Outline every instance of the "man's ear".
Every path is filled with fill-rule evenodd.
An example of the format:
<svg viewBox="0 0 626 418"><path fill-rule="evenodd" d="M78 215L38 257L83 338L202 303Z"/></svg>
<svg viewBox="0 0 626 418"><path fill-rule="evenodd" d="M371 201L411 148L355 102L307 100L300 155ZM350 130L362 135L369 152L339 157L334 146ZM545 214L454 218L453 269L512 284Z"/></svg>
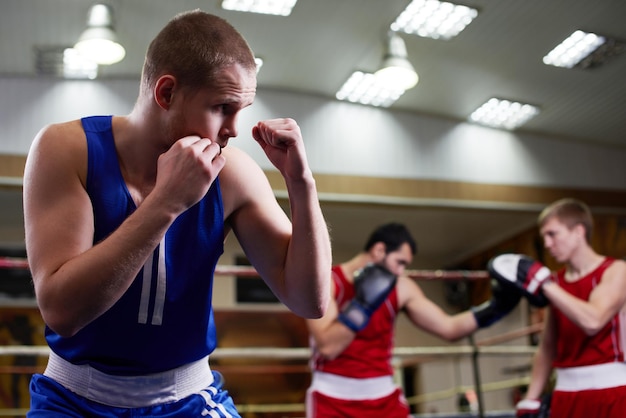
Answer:
<svg viewBox="0 0 626 418"><path fill-rule="evenodd" d="M376 242L370 249L370 253L377 264L378 263L380 262L384 259L386 255L386 245L382 242Z"/></svg>
<svg viewBox="0 0 626 418"><path fill-rule="evenodd" d="M583 224L582 223L578 223L577 225L576 223L572 229L584 240L586 240L586 230Z"/></svg>
<svg viewBox="0 0 626 418"><path fill-rule="evenodd" d="M174 90L176 86L176 80L173 76L169 75L162 76L156 81L154 89L154 98L158 105L165 110L168 110L171 106L173 99L174 94Z"/></svg>

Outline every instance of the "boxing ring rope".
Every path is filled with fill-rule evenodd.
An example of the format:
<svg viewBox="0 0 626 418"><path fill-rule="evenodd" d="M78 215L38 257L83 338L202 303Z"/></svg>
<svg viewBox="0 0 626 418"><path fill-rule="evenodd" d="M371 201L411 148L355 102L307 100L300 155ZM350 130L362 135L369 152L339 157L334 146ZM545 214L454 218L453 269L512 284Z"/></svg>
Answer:
<svg viewBox="0 0 626 418"><path fill-rule="evenodd" d="M0 268L13 269L28 269L28 264L27 260L23 258L11 257L0 257Z"/></svg>
<svg viewBox="0 0 626 418"><path fill-rule="evenodd" d="M222 359L242 358L259 359L278 359L282 360L295 359L308 359L311 353L309 348L292 348L260 347L218 348L214 350L210 357L217 360ZM421 356L436 357L456 355L466 355L473 354L475 348L470 345L460 345L456 346L403 347L397 347L392 350L393 356L397 357L414 356ZM9 346L0 346L0 356L19 355L38 356L47 357L50 352L49 346L28 346L13 345ZM479 353L490 355L534 354L536 347L528 346L479 346Z"/></svg>
<svg viewBox="0 0 626 418"><path fill-rule="evenodd" d="M246 347L244 348L217 348L211 355L211 359L253 358L258 359L308 359L311 351L307 348ZM430 359L437 357L458 356L465 356L474 354L475 347L468 345L457 346L401 347L393 348L393 354L396 358L405 356L414 357L424 356ZM237 406L240 413L287 412L304 412L304 404L294 403L292 404L242 404ZM474 387L473 385L460 385L448 389L407 397L407 402L411 405L450 398L456 395ZM477 343L480 354L491 355L532 355L537 348L528 346L487 346L482 341ZM19 355L42 356L48 356L50 351L49 346L0 346L0 356ZM529 383L529 376L507 380L487 383L481 385L481 391L486 392L514 387ZM42 373L42 367L14 366L0 367L0 373ZM14 416L25 415L27 410L0 410L0 416ZM515 332L515 337L524 333L536 332L537 326Z"/></svg>
<svg viewBox="0 0 626 418"><path fill-rule="evenodd" d="M501 355L533 355L537 347L527 346L498 346L497 344L540 331L543 324L536 324L525 328L486 339L472 344L448 346L406 347L394 347L393 354L395 360L406 358L420 358L422 362L429 359L453 356ZM238 348L216 348L210 357L215 360L237 358L260 359L276 359L285 360L290 359L309 360L311 352L309 348L245 347ZM525 377L478 385L461 385L444 390L416 395L406 398L410 405L419 404L429 401L449 398L471 388L475 388L479 392L505 389L528 383L529 378ZM459 270L455 271L410 269L405 271L405 275L416 280L435 280L466 281L490 279L488 273L484 271ZM304 412L304 404L243 404L238 406L239 413L284 412ZM50 351L49 346L16 346L0 346L0 356L48 356ZM217 265L214 275L246 277L258 277L258 273L250 266L239 266ZM0 257L0 268L17 269L28 269L27 259L15 257ZM42 373L42 367L30 366L0 366L0 373ZM27 411L16 409L0 410L0 416L14 416L25 415Z"/></svg>
<svg viewBox="0 0 626 418"><path fill-rule="evenodd" d="M404 275L417 280L450 280L454 281L463 280L473 280L488 279L489 275L486 271L458 270L430 270L406 269ZM215 275L230 275L244 277L258 277L258 274L254 268L250 266L218 265L215 271ZM15 269L29 269L27 259L16 257L0 257L0 268Z"/></svg>
<svg viewBox="0 0 626 418"><path fill-rule="evenodd" d="M239 358L264 359L308 359L311 351L307 348L246 347L244 348L217 348L211 355L211 360ZM475 347L468 345L460 345L458 346L405 347L397 347L392 351L395 357L411 356L412 357L425 356L429 358L438 357L473 355ZM304 412L304 404L294 403L292 404L242 404L237 406L240 413L287 412ZM473 385L460 385L448 389L407 397L407 402L412 405L449 398L473 388ZM0 356L21 355L40 356L44 357L49 355L50 351L49 346L0 346ZM479 346L479 352L488 355L534 354L536 348L528 346ZM510 388L524 384L528 384L529 378L524 377L482 384L480 389L485 392ZM20 373L29 374L43 372L42 367L30 366L9 366L0 368L0 373ZM25 415L27 410L12 409L14 410L0 410L0 416L14 416ZM530 329L528 331L534 332L534 328Z"/></svg>
<svg viewBox="0 0 626 418"><path fill-rule="evenodd" d="M297 359L308 360L310 356L310 348L245 347L239 348L216 348L210 358L216 360L238 358L265 359ZM429 359L453 356L466 356L475 354L475 347L470 345L460 345L456 346L397 347L392 350L395 358L410 357L425 357ZM490 346L491 341L510 339L536 332L541 327L531 326L517 331L477 342L478 352L487 355L532 355L537 348L529 346ZM299 412L304 412L304 404L298 403L289 404L241 404L237 406L240 413ZM471 385L459 385L448 389L407 397L407 402L411 405L450 398L475 387ZM48 356L50 352L49 346L0 346L0 356L17 355ZM486 392L510 388L529 383L529 376L482 384L481 391ZM42 373L42 367L14 366L0 367L0 373ZM25 415L28 410L0 410L0 416L14 416Z"/></svg>

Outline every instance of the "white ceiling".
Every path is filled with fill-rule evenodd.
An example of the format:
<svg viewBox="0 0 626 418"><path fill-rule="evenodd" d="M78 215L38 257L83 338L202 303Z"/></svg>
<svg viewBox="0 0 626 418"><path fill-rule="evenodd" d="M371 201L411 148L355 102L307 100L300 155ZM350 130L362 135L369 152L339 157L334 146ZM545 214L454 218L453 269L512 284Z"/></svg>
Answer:
<svg viewBox="0 0 626 418"><path fill-rule="evenodd" d="M509 1L467 0L457 2L479 9L479 15L458 37L448 41L426 39L403 34L410 59L420 75L420 83L400 99L392 108L456 120L465 120L472 110L492 96L523 101L540 106L542 113L525 126L524 130L574 141L592 141L626 147L626 81L626 54L617 57L605 66L591 70L567 70L543 65L541 58L577 28L626 39L626 3L622 0L513 0ZM108 0L116 12L116 29L128 55L122 62L101 70L101 77L139 77L144 53L150 40L171 17L181 11L198 8L224 17L242 32L264 64L258 78L260 88L295 91L333 98L335 92L354 70L376 71L383 53L383 41L389 25L410 0L299 0L290 17L281 17L230 12L220 9L220 0ZM421 250L415 265L430 268L444 266L533 225L536 210L499 210L495 208L390 207L324 203L325 214L332 229L335 246L358 251L370 230L377 224L389 220L405 221L416 235ZM35 47L72 46L85 26L87 11L93 2L81 0L2 0L0 18L0 76L35 76ZM21 227L21 214L2 217L0 243L10 242ZM14 192L1 192L0 201L3 209L21 210L21 194Z"/></svg>
<svg viewBox="0 0 626 418"><path fill-rule="evenodd" d="M580 28L626 40L626 2L619 0L515 0L509 1L466 0L458 2L479 9L478 17L457 37L451 40L433 40L403 34L410 59L420 75L420 83L396 102L392 107L447 118L463 120L478 106L493 96L537 104L543 112L525 126L525 130L571 139L626 145L626 80L626 54L620 55L602 67L589 70L569 70L543 65L542 57L575 30ZM373 72L378 68L383 52L383 41L390 24L410 0L299 0L290 16L282 17L221 10L221 0L107 0L114 7L118 35L128 52L123 62L102 69L101 77L138 77L147 45L167 20L180 11L199 8L226 18L245 35L254 51L266 61L258 78L260 87L304 92L333 98L336 91L354 70ZM0 74L34 74L34 47L71 46L85 27L87 11L93 2L82 0L3 0L0 18Z"/></svg>

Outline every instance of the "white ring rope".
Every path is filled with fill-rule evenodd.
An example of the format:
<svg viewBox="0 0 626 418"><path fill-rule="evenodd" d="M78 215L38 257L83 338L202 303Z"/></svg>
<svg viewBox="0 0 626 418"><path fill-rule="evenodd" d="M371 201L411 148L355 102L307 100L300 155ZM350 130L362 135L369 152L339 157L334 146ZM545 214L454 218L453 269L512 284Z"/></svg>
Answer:
<svg viewBox="0 0 626 418"><path fill-rule="evenodd" d="M421 357L467 356L476 354L495 355L533 355L537 348L532 346L505 346L496 344L540 331L544 324L536 324L531 326L480 341L475 346L469 345L413 347L395 347L392 352L396 360L406 357ZM311 350L305 347L289 348L265 347L240 347L238 348L216 348L211 355L212 359L248 358L269 359L310 359ZM416 280L444 280L453 281L490 279L487 271L478 271L460 270L456 271L436 270L405 270L407 276ZM279 412L304 412L304 404L295 404L259 404L237 405L238 410L242 413ZM49 346L16 346L0 346L0 356L18 356L25 355L47 357L50 352ZM406 399L411 405L450 397L463 392L467 387L459 386L442 391L417 395ZM258 277L258 273L251 266L239 266L217 265L214 275L248 277ZM482 384L482 392L514 387L528 382L528 377L498 382ZM0 257L0 268L17 269L29 269L26 258L7 257ZM24 415L22 410L0 410L0 416L13 415Z"/></svg>
<svg viewBox="0 0 626 418"><path fill-rule="evenodd" d="M468 270L423 270L411 269L405 271L406 276L419 280L477 280L490 278L487 272L478 270L474 271ZM230 275L244 277L258 277L258 274L253 267L247 266L223 265L216 265L215 275ZM0 268L15 269L28 269L28 264L27 259L14 257L0 257Z"/></svg>
<svg viewBox="0 0 626 418"><path fill-rule="evenodd" d="M395 347L392 352L395 357L425 355L429 356L448 355L461 355L472 354L476 352L488 354L534 354L536 347L532 346L499 346L494 343L504 342L541 331L544 323L538 323L533 325L478 341L475 347L468 345L431 346L419 347ZM300 359L309 357L311 353L309 348L303 347L288 348L268 347L255 347L221 348L217 347L211 355L212 358L235 358L239 357L260 358ZM10 345L12 346L0 346L0 356L7 355L29 355L48 356L50 351L49 346Z"/></svg>
<svg viewBox="0 0 626 418"><path fill-rule="evenodd" d="M480 346L476 348L468 345L461 345L457 346L404 347L397 347L393 349L393 355L398 357L409 356L436 356L469 355L476 352L491 355L524 354L534 354L536 347L532 346ZM311 353L309 348L287 348L265 347L243 347L241 348L216 348L210 357L214 359L245 358L274 359L308 359ZM20 355L43 356L48 356L50 352L49 346L25 346L15 345L13 346L0 346L0 356Z"/></svg>
<svg viewBox="0 0 626 418"><path fill-rule="evenodd" d="M488 346L486 339L482 346L478 343L476 347L467 345L448 346L412 347L397 347L393 349L393 355L397 358L407 356L423 356L434 357L474 355L476 352L488 355L514 355L518 354L533 355L537 347L529 346ZM211 355L211 359L246 358L271 359L308 359L311 353L309 348L241 347L239 348L216 348ZM281 404L241 404L237 406L240 413L286 412L301 412L306 409L303 403L283 403ZM456 386L449 389L421 394L406 398L409 404L413 405L450 398L469 389L474 386ZM25 355L48 356L50 352L49 346L19 346L0 346L0 356L19 355ZM529 376L502 381L486 383L480 386L482 393L486 392L512 388L529 382ZM0 409L0 416L17 415L24 415L28 411L16 410L8 410L4 411ZM528 327L510 334L515 338L521 334L527 334L535 331L535 327ZM503 334L500 339L504 339L507 334ZM3 412L12 412L7 415Z"/></svg>
<svg viewBox="0 0 626 418"><path fill-rule="evenodd" d="M415 356L441 357L448 356L473 355L476 351L483 354L494 355L514 355L518 354L531 355L536 351L536 347L528 346L476 346L460 345L458 346L403 347L396 347L393 351L394 357ZM244 348L217 348L211 355L211 359L246 358L271 359L309 359L311 349L303 348L249 347ZM287 412L301 412L306 409L303 403L284 403L282 404L241 404L236 406L240 413ZM407 402L411 405L450 398L469 389L474 386L456 386L448 389L415 395L407 398ZM50 352L49 346L0 346L0 356L19 355L25 355L48 356ZM484 383L481 388L481 392L486 392L512 388L529 382L528 376L503 381ZM4 412L13 411L9 415L24 415L22 410L15 414L19 410L10 410L4 411L0 409L0 416L6 416Z"/></svg>

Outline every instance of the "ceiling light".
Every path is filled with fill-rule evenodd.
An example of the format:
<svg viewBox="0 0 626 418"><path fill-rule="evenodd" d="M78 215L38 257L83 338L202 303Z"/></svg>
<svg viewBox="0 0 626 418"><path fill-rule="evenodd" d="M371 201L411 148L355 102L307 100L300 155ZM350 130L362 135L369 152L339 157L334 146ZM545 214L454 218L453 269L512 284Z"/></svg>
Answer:
<svg viewBox="0 0 626 418"><path fill-rule="evenodd" d="M290 15L293 8L298 0L223 0L222 5L222 9L229 10L265 14L285 16Z"/></svg>
<svg viewBox="0 0 626 418"><path fill-rule="evenodd" d="M418 76L412 65L408 60L406 47L402 38L393 32L388 35L387 43L387 47L381 67L375 74L379 85L393 91L400 90L405 91L415 86L418 81Z"/></svg>
<svg viewBox="0 0 626 418"><path fill-rule="evenodd" d="M606 39L593 33L588 33L578 30L571 35L558 45L543 58L544 64L568 68L572 68L595 50L606 41Z"/></svg>
<svg viewBox="0 0 626 418"><path fill-rule="evenodd" d="M466 6L453 4L449 2L433 0L413 0L391 25L391 30L396 31L401 31L410 34L437 39L441 38L446 40L454 37L460 33L478 14L477 10Z"/></svg>
<svg viewBox="0 0 626 418"><path fill-rule="evenodd" d="M472 113L469 117L470 121L495 128L502 128L512 130L520 126L539 113L539 109L534 106L513 101L492 98Z"/></svg>
<svg viewBox="0 0 626 418"><path fill-rule="evenodd" d="M59 77L70 79L95 79L98 74L98 64L84 57L74 49L70 47L47 47L36 47L36 70L38 75L46 76Z"/></svg>
<svg viewBox="0 0 626 418"><path fill-rule="evenodd" d="M81 35L74 48L79 51L82 55L101 65L110 65L121 61L125 55L125 50L123 46L117 42L117 36L113 29L113 10L109 5L103 4L95 4L90 9L88 13L87 28Z"/></svg>
<svg viewBox="0 0 626 418"><path fill-rule="evenodd" d="M373 74L356 71L350 77L344 84L336 94L336 98L339 100L380 107L388 107L392 104L404 93L404 89L394 89L380 84L380 79Z"/></svg>
<svg viewBox="0 0 626 418"><path fill-rule="evenodd" d="M599 67L605 64L619 55L626 52L626 42L610 37L605 37L605 42L598 47L590 54L577 63L574 67L584 69L590 69Z"/></svg>

